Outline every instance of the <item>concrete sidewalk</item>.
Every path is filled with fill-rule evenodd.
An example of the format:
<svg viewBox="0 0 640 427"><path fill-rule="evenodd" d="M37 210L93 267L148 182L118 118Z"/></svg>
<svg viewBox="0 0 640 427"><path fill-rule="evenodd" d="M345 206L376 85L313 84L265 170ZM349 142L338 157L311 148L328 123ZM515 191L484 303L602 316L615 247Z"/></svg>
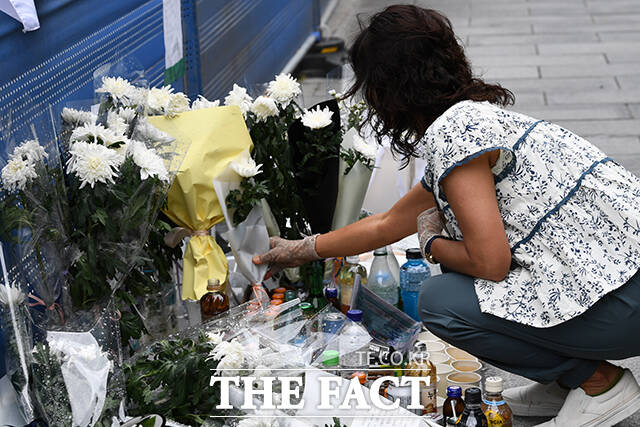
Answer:
<svg viewBox="0 0 640 427"><path fill-rule="evenodd" d="M346 39L348 44L358 32L357 14L364 18L394 3L411 3L439 10L451 19L454 29L464 44L477 74L490 81L497 81L517 95L514 110L557 123L588 139L633 172L640 175L640 0L416 0L412 1L370 0L341 0L328 23L329 33ZM490 367L485 375L499 374L504 377L507 386L524 384L527 380ZM634 371L636 378L640 378L640 357L620 362ZM309 98L322 96L325 89L324 81L318 80L310 91ZM545 419L515 418L514 426L534 426ZM640 426L640 412L617 425L621 427Z"/></svg>

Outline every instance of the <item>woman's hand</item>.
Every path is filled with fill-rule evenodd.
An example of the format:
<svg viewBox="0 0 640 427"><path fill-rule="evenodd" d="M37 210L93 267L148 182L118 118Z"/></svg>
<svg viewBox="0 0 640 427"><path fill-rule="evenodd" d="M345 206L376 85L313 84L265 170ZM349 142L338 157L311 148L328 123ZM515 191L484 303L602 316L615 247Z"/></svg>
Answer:
<svg viewBox="0 0 640 427"><path fill-rule="evenodd" d="M271 267L266 278L270 277L270 275L286 268L299 266L308 262L321 259L316 252L315 245L316 239L318 235L312 235L299 240L288 240L278 237L270 237L270 244L271 249L266 253L253 258L253 262L258 265L267 263Z"/></svg>

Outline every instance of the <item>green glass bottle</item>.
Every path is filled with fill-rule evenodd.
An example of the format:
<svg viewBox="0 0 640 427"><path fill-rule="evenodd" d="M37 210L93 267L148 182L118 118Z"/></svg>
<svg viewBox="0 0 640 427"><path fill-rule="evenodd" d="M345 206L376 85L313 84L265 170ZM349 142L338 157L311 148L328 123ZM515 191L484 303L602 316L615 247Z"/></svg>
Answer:
<svg viewBox="0 0 640 427"><path fill-rule="evenodd" d="M324 261L314 261L311 266L308 278L309 282L309 293L310 291L309 301L312 305L315 312L322 310L328 303L328 301L324 295L323 288Z"/></svg>

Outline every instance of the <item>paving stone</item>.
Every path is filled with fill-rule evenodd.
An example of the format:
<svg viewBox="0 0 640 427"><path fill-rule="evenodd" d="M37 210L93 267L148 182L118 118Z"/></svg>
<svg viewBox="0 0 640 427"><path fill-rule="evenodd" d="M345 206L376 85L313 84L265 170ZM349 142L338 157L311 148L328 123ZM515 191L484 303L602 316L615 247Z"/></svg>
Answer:
<svg viewBox="0 0 640 427"><path fill-rule="evenodd" d="M543 93L527 92L520 92L516 90L512 90L515 96L515 102L514 109L518 110L517 109L522 106L528 106L532 105L539 106L545 105L545 97Z"/></svg>
<svg viewBox="0 0 640 427"><path fill-rule="evenodd" d="M640 41L640 31L635 31L631 32L602 32L598 33L598 38L602 41L628 41L632 40L635 41ZM640 27L640 25L637 26Z"/></svg>
<svg viewBox="0 0 640 427"><path fill-rule="evenodd" d="M568 55L564 56L558 55L509 55L487 56L479 56L476 58L472 58L472 64L476 66L501 66L524 65L572 65L576 67L581 67L585 65L591 65L606 64L606 60L604 54L583 54L581 55Z"/></svg>
<svg viewBox="0 0 640 427"><path fill-rule="evenodd" d="M545 23L533 24L533 32L542 34L547 33L585 33L583 32L591 33L596 32L598 33L607 32L634 31L638 29L638 25L635 23L601 24L591 24L569 25L561 25Z"/></svg>
<svg viewBox="0 0 640 427"><path fill-rule="evenodd" d="M594 23L599 24L613 24L632 23L636 23L640 24L640 13L625 13L623 14L611 14L593 15L593 19Z"/></svg>
<svg viewBox="0 0 640 427"><path fill-rule="evenodd" d="M639 103L635 104L630 104L629 103L628 108L633 118L640 119L640 100Z"/></svg>
<svg viewBox="0 0 640 427"><path fill-rule="evenodd" d="M515 25L508 25L496 27L494 26L454 26L454 31L458 34L467 36L470 35L493 35L516 34L533 34L532 25L513 24Z"/></svg>
<svg viewBox="0 0 640 427"><path fill-rule="evenodd" d="M614 64L592 65L588 67L577 67L569 65L555 66L548 66L544 65L540 67L541 75L543 77L553 77L586 76L628 76L637 75L640 71L640 62L635 63L624 63Z"/></svg>
<svg viewBox="0 0 640 427"><path fill-rule="evenodd" d="M617 42L602 42L580 43L566 43L544 44L539 44L538 49L540 54L573 54L596 53L632 53L637 55L640 54L640 44L633 42L628 42L621 41Z"/></svg>
<svg viewBox="0 0 640 427"><path fill-rule="evenodd" d="M553 122L562 120L567 121L609 119L624 119L632 117L629 109L624 104L600 104L596 106L576 104L578 105L554 106L540 106L530 105L516 110L536 118ZM640 147L636 147L636 151L640 151Z"/></svg>
<svg viewBox="0 0 640 427"><path fill-rule="evenodd" d="M543 24L553 23L563 25L570 25L591 24L592 20L590 16L586 15L582 16L559 16L554 15L542 16L503 17L502 17L498 11L496 15L491 17L471 17L471 21L472 25L485 24L489 24L498 26L503 25L509 25L514 23L533 24Z"/></svg>
<svg viewBox="0 0 640 427"><path fill-rule="evenodd" d="M482 45L499 45L522 44L551 43L581 42L588 41L598 41L598 37L595 33L591 34L575 33L570 33L566 34L537 34L515 35L471 35L469 38L469 43L471 46Z"/></svg>
<svg viewBox="0 0 640 427"><path fill-rule="evenodd" d="M500 79L499 82L505 86L513 90L517 90L523 92L549 92L561 90L562 91L588 91L609 89L612 90L617 90L617 84L613 78L583 78L545 78L523 79Z"/></svg>
<svg viewBox="0 0 640 427"><path fill-rule="evenodd" d="M640 156L640 137L635 136L625 137L612 137L608 135L604 136L600 135L601 136L594 136L589 139L590 142L612 157L633 156Z"/></svg>
<svg viewBox="0 0 640 427"><path fill-rule="evenodd" d="M621 63L634 62L638 62L640 58L638 51L632 50L624 52L609 52L604 55L609 63Z"/></svg>
<svg viewBox="0 0 640 427"><path fill-rule="evenodd" d="M485 46L476 46L466 47L466 51L469 56L474 57L486 55L494 56L499 55L516 55L535 54L536 52L535 46L527 44L528 45L507 45Z"/></svg>
<svg viewBox="0 0 640 427"><path fill-rule="evenodd" d="M490 80L510 79L529 78L537 78L539 75L537 66L504 66L502 67L485 67L477 68L478 74L485 79Z"/></svg>
<svg viewBox="0 0 640 427"><path fill-rule="evenodd" d="M549 104L568 104L589 103L595 105L603 103L640 103L640 89L622 90L608 90L604 90L582 91L581 92L563 91L551 92L547 94L547 99Z"/></svg>

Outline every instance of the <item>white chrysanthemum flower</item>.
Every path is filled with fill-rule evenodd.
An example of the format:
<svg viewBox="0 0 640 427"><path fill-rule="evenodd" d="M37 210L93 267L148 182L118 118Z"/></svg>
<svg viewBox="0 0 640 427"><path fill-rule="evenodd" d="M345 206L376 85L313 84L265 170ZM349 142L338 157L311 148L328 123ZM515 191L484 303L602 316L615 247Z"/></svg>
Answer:
<svg viewBox="0 0 640 427"><path fill-rule="evenodd" d="M128 151L136 165L140 168L140 176L143 181L153 176L165 182L169 182L169 174L164 164L164 161L157 154L155 150L147 148L142 142L133 140L130 143L128 147L129 151Z"/></svg>
<svg viewBox="0 0 640 427"><path fill-rule="evenodd" d="M71 146L69 153L71 156L67 163L67 171L74 174L80 179L81 183L80 188L85 187L88 183L93 189L96 182L109 183L114 183L114 179L118 174L118 168L122 163L124 158L117 152L103 145L82 141L78 141Z"/></svg>
<svg viewBox="0 0 640 427"><path fill-rule="evenodd" d="M183 92L179 92L172 95L168 105L164 112L166 116L172 117L180 113L190 110L190 102L187 96Z"/></svg>
<svg viewBox="0 0 640 427"><path fill-rule="evenodd" d="M121 77L103 77L102 82L102 86L95 91L98 93L106 93L110 94L112 98L116 101L120 101L127 100L132 95L136 88L130 82L125 79Z"/></svg>
<svg viewBox="0 0 640 427"><path fill-rule="evenodd" d="M370 144L366 143L364 139L358 135L354 135L353 140L353 148L358 152L364 157L369 160L373 161L376 159L377 151L377 147Z"/></svg>
<svg viewBox="0 0 640 427"><path fill-rule="evenodd" d="M320 129L328 126L332 124L331 118L333 114L327 106L321 110L319 106L314 109L306 111L302 116L302 121L303 125L311 129Z"/></svg>
<svg viewBox="0 0 640 427"><path fill-rule="evenodd" d="M228 106L238 106L241 110L244 117L246 114L251 109L252 103L252 99L247 93L246 89L235 84L234 83L233 88L225 98L224 103Z"/></svg>
<svg viewBox="0 0 640 427"><path fill-rule="evenodd" d="M147 99L149 91L148 89L141 87L134 87L130 89L125 98L121 100L122 105L127 107L146 106L147 104Z"/></svg>
<svg viewBox="0 0 640 427"><path fill-rule="evenodd" d="M108 129L112 131L117 135L125 135L128 130L128 125L124 118L120 117L117 113L113 111L109 111L107 117L107 125Z"/></svg>
<svg viewBox="0 0 640 427"><path fill-rule="evenodd" d="M244 153L240 155L235 159L231 163L231 168L239 175L246 178L252 177L260 173L262 165L257 165L254 159L252 159L247 150Z"/></svg>
<svg viewBox="0 0 640 427"><path fill-rule="evenodd" d="M285 107L296 97L301 94L301 88L299 83L289 74L279 74L268 85L267 91L268 95L274 99L284 107Z"/></svg>
<svg viewBox="0 0 640 427"><path fill-rule="evenodd" d="M174 141L173 137L166 133L161 131L151 124L144 120L140 120L137 124L134 130L133 138L140 140L147 141L151 143L170 143Z"/></svg>
<svg viewBox="0 0 640 427"><path fill-rule="evenodd" d="M215 345L219 345L223 341L223 337L224 333L222 332L215 333L211 332L208 332L207 335L208 340Z"/></svg>
<svg viewBox="0 0 640 427"><path fill-rule="evenodd" d="M97 119L96 115L89 111L83 111L65 107L62 111L61 116L63 121L68 124L74 125L78 125L91 124L95 123Z"/></svg>
<svg viewBox="0 0 640 427"><path fill-rule="evenodd" d="M260 96L252 103L251 111L256 115L257 121L265 121L269 117L278 115L278 108L275 101L272 98L264 96Z"/></svg>
<svg viewBox="0 0 640 427"><path fill-rule="evenodd" d="M134 119L136 115L136 110L132 108L121 108L120 109L117 114L121 118L127 123L131 123Z"/></svg>
<svg viewBox="0 0 640 427"><path fill-rule="evenodd" d="M113 129L108 129L101 125L97 124L87 124L74 129L70 138L72 142L76 142L80 141L96 143L100 142L107 147L119 142L127 142L127 138L122 134L116 133Z"/></svg>
<svg viewBox="0 0 640 427"><path fill-rule="evenodd" d="M1 172L2 184L9 191L24 190L29 182L37 177L37 174L35 170L35 164L21 157L14 157L9 159L8 163L3 168Z"/></svg>
<svg viewBox="0 0 640 427"><path fill-rule="evenodd" d="M173 89L169 86L165 86L161 88L153 88L149 90L147 97L147 104L151 111L155 114L163 114L168 108L173 96Z"/></svg>
<svg viewBox="0 0 640 427"><path fill-rule="evenodd" d="M25 299L25 295L15 283L9 283L9 285L0 285L0 303L6 306L11 302L12 305L18 305L22 303Z"/></svg>
<svg viewBox="0 0 640 427"><path fill-rule="evenodd" d="M231 341L224 341L218 344L211 353L211 358L219 361L217 368L217 374L224 373L228 375L242 369L252 369L250 365L255 365L258 358L257 349L253 346L246 343L240 343L236 338Z"/></svg>
<svg viewBox="0 0 640 427"><path fill-rule="evenodd" d="M46 158L48 158L48 155L43 147L39 144L37 140L27 140L19 146L15 148L13 153L13 157L19 157L28 161L32 163L36 163L42 161Z"/></svg>
<svg viewBox="0 0 640 427"><path fill-rule="evenodd" d="M217 107L221 104L219 100L211 101L207 100L204 96L200 95L199 95L197 99L192 102L191 107L192 110L196 110L210 108Z"/></svg>

